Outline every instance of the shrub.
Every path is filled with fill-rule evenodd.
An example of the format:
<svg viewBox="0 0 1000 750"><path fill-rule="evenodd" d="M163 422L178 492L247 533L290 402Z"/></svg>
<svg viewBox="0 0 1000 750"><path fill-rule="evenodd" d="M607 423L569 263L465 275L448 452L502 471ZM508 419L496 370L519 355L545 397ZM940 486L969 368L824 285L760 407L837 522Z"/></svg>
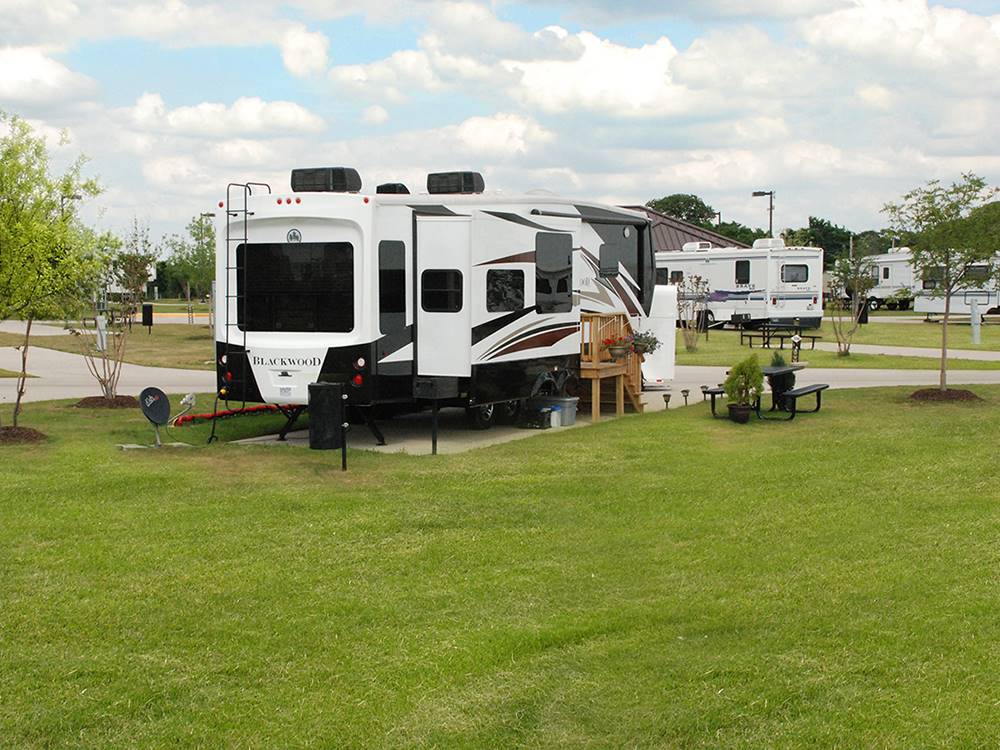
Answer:
<svg viewBox="0 0 1000 750"><path fill-rule="evenodd" d="M732 367L723 385L730 404L753 405L763 392L763 373L755 353Z"/></svg>

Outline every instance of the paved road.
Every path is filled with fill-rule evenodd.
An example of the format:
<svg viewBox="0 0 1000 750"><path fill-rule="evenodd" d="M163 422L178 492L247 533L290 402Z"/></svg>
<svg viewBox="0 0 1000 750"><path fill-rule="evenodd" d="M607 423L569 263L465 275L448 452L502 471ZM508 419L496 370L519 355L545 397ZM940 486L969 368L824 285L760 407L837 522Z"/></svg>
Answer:
<svg viewBox="0 0 1000 750"><path fill-rule="evenodd" d="M44 336L67 335L67 330L63 328L61 324L48 324L36 322L32 324L32 336ZM18 334L23 335L25 331L25 321L8 320L10 321L0 321L0 332Z"/></svg>
<svg viewBox="0 0 1000 750"><path fill-rule="evenodd" d="M940 349L925 347L912 347L851 344L851 351L861 354L880 354L902 356L924 357L936 359L940 359ZM1000 351L953 349L949 348L948 353L949 359L959 359L1000 362ZM838 347L835 343L823 342L816 342L816 350L836 352Z"/></svg>
<svg viewBox="0 0 1000 750"><path fill-rule="evenodd" d="M79 398L101 394L97 382L89 372L83 356L37 347L30 347L28 361L28 373L35 376L28 383L24 401L39 401L57 399ZM215 372L153 367L124 364L119 382L119 394L136 396L146 386L156 386L168 393L211 392L215 387ZM15 371L21 371L20 353L12 347L0 347L0 368ZM0 378L0 403L12 403L16 395L16 378Z"/></svg>

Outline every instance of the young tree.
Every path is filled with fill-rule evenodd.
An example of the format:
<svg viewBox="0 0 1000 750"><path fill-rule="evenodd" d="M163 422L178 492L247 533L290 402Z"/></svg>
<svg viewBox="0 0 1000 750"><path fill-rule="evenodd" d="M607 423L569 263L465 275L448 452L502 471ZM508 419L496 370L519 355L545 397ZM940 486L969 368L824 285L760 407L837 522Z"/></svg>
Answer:
<svg viewBox="0 0 1000 750"><path fill-rule="evenodd" d="M697 340L700 333L699 324L707 311L708 289L708 282L703 277L696 275L684 276L678 287L678 319L680 323L686 351L691 352L697 352Z"/></svg>
<svg viewBox="0 0 1000 750"><path fill-rule="evenodd" d="M961 179L945 187L937 179L904 194L900 202L886 204L882 210L889 216L892 228L911 237L912 263L915 271L923 277L925 291L945 299L942 327L939 389L947 391L947 363L948 329L952 295L984 281L974 271L974 267L985 266L990 274L997 274L996 263L999 211L985 204L998 192L973 172L961 174Z"/></svg>
<svg viewBox="0 0 1000 750"><path fill-rule="evenodd" d="M22 370L18 382L13 422L16 427L27 382L26 374L32 322L70 300L78 289L95 276L97 265L92 252L91 233L78 221L74 202L99 193L100 189L95 180L81 177L85 159L82 155L60 176L51 173L45 140L34 133L30 125L17 116L0 112L0 261L0 320L12 317L23 317L26 323L24 344L20 345Z"/></svg>
<svg viewBox="0 0 1000 750"><path fill-rule="evenodd" d="M860 256L838 258L830 273L831 298L827 302L833 312L830 322L838 347L838 356L849 356L852 340L860 325L860 320L868 300L868 293L876 283L875 272L877 268L869 258Z"/></svg>

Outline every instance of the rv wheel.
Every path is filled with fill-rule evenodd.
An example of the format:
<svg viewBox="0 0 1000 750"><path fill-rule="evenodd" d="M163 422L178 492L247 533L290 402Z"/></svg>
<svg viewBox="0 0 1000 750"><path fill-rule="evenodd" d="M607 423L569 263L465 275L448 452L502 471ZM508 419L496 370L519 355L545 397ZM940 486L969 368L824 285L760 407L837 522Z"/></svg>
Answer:
<svg viewBox="0 0 1000 750"><path fill-rule="evenodd" d="M512 424L516 422L520 414L522 407L522 401L518 400L510 400L499 405L499 416L506 422Z"/></svg>
<svg viewBox="0 0 1000 750"><path fill-rule="evenodd" d="M879 309L880 305L880 300L876 298L871 298L868 302L869 310L875 311Z"/></svg>
<svg viewBox="0 0 1000 750"><path fill-rule="evenodd" d="M497 409L495 404L487 404L482 406L466 408L466 413L468 424L471 429L484 430L489 428L493 425L496 418Z"/></svg>

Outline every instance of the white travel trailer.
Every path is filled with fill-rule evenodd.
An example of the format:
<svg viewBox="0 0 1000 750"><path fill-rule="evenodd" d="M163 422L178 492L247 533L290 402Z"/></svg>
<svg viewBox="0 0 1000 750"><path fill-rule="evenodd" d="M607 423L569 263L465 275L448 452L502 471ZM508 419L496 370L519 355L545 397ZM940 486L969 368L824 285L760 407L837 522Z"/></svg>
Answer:
<svg viewBox="0 0 1000 750"><path fill-rule="evenodd" d="M543 195L508 196L485 193L481 175L469 171L428 175L428 194L411 195L402 184L380 185L374 193L361 193L361 178L353 168L293 169L290 189L274 193L263 184L229 185L217 228L216 341L219 393L223 399L306 406L310 382L345 382L350 404L363 408L381 406L403 411L425 398L467 408L474 426L488 427L497 404L512 405L537 393L544 386L562 387L579 371L582 312L626 313L636 329L648 329L654 293L654 265L646 216L626 210ZM659 337L672 343L675 317L660 321ZM662 379L664 367L648 377Z"/></svg>
<svg viewBox="0 0 1000 750"><path fill-rule="evenodd" d="M820 326L823 313L823 252L821 248L803 247L786 247L781 239L758 239L751 249L730 247L716 248L705 242L686 243L681 252L656 252L657 284L680 284L685 277L699 276L709 284L707 309L709 322L758 323L800 323L805 326Z"/></svg>
<svg viewBox="0 0 1000 750"><path fill-rule="evenodd" d="M875 310L885 307L892 310L907 310L913 302L915 290L920 285L915 281L913 268L911 264L912 255L908 247L892 248L886 253L869 256L872 266L872 273L875 278L875 285L868 293L869 308Z"/></svg>
<svg viewBox="0 0 1000 750"><path fill-rule="evenodd" d="M968 287L959 290L950 296L949 314L971 315L973 302L977 305L980 315L993 314L1000 314L1000 287L994 274L995 267L1000 266L1000 253L989 263L984 263L971 266L967 271ZM946 297L934 295L942 273L933 271L922 274L919 286L914 299L914 310L925 315L944 315Z"/></svg>

